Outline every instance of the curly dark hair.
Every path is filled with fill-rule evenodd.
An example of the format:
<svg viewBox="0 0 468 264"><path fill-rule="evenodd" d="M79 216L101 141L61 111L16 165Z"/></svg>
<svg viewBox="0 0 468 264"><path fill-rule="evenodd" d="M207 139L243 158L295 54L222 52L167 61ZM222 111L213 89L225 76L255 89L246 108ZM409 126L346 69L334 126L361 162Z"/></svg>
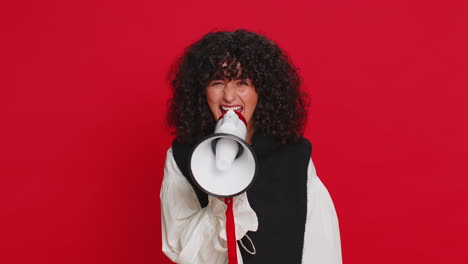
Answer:
<svg viewBox="0 0 468 264"><path fill-rule="evenodd" d="M216 32L208 33L198 41L187 48L185 52L173 66L172 70L169 74L169 80L172 88L173 96L169 101L169 108L167 119L169 125L175 128L176 140L182 143L192 144L214 131L215 121L207 104L206 87L211 80L220 79L251 79L258 94L258 101L253 116L256 131L260 130L262 134L273 136L283 143L297 141L302 135L307 116L308 96L301 91L301 79L296 68L292 63L290 59L274 42L259 34L240 29L233 32Z"/></svg>

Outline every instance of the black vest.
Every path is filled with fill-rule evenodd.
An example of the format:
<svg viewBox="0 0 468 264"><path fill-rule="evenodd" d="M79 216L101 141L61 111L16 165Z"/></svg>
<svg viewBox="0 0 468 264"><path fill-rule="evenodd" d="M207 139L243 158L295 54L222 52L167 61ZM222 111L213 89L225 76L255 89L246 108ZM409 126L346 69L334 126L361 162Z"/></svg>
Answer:
<svg viewBox="0 0 468 264"><path fill-rule="evenodd" d="M273 264L277 263L298 264L302 263L302 256L307 208L307 170L311 153L311 145L308 140L301 138L297 143L289 144L279 144L274 138L256 133L253 138L253 148L257 156L259 167L259 173L252 187L247 191L249 203L257 215L259 224L257 232L247 232L254 244L257 251L255 255L250 255L241 248L242 257L245 264ZM208 206L208 195L198 189L189 175L188 160L193 146L181 144L174 140L172 147L175 160L179 168L195 190L202 207ZM244 237L243 243L250 249L250 244Z"/></svg>

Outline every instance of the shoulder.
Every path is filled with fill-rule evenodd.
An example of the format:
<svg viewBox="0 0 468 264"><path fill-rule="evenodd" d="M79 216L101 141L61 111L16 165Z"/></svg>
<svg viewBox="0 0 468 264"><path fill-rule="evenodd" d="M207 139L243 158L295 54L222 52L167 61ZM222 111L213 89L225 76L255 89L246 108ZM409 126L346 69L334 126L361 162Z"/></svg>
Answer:
<svg viewBox="0 0 468 264"><path fill-rule="evenodd" d="M312 150L312 146L311 142L307 139L303 137L301 137L295 142L288 143L284 144L281 144L279 147L280 150L286 152L288 155L299 156L306 158L309 160L311 155Z"/></svg>
<svg viewBox="0 0 468 264"><path fill-rule="evenodd" d="M261 131L254 134L253 141L253 147L257 154L261 155L267 155L276 154L281 155L281 154L293 156L297 155L310 157L312 146L309 140L303 137L301 137L295 141L286 143L281 143L281 140L277 138L270 135L264 135Z"/></svg>
<svg viewBox="0 0 468 264"><path fill-rule="evenodd" d="M170 149L171 149L173 157L178 167L184 176L188 176L188 164L189 160L193 147L193 146L189 144L185 144L181 143L176 140L174 140Z"/></svg>
<svg viewBox="0 0 468 264"><path fill-rule="evenodd" d="M165 173L170 175L177 174L181 174L179 167L176 162L174 158L172 146L171 148L170 146L166 153L165 168Z"/></svg>
<svg viewBox="0 0 468 264"><path fill-rule="evenodd" d="M306 138L302 137L296 142L292 144L298 147L306 149L311 151L312 147L312 146L311 142Z"/></svg>

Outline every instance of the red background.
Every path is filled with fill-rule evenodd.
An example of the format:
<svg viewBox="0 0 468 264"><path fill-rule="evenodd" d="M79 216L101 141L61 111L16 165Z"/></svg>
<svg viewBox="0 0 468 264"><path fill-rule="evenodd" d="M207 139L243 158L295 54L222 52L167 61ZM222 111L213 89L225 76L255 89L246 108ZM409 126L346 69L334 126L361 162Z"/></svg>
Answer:
<svg viewBox="0 0 468 264"><path fill-rule="evenodd" d="M314 143L313 157L319 175L332 194L340 220L344 264L391 263L468 263L467 239L468 233L468 150L468 90L468 20L468 9L466 0L426 1L319 0L315 1L147 1L8 1L1 2L0 137L1 160L0 183L0 263L169 263L161 251L159 192L165 155L172 138L164 121L169 89L165 79L168 68L185 47L210 30L245 28L265 34L285 49L300 69L312 101L306 136Z"/></svg>

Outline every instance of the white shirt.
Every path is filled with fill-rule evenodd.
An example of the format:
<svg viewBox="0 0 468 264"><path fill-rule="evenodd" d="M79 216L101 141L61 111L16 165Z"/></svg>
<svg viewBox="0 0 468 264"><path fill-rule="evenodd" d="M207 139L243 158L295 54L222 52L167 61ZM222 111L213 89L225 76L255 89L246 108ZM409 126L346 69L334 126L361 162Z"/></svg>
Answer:
<svg viewBox="0 0 468 264"><path fill-rule="evenodd" d="M224 264L228 262L225 223L225 211L227 207L224 202L215 197L208 196L208 206L202 209L195 192L190 184L180 171L173 156L171 147L167 153L163 181L160 194L161 204L162 242L162 250L174 263L189 264ZM305 264L342 264L341 249L338 220L332 200L326 188L317 176L313 162L310 160L308 168L307 195L307 212L302 261ZM235 197L233 201L237 240L241 239L249 231L256 231L259 225L256 213L251 208L247 198L247 192ZM243 263L238 245L237 250L239 264Z"/></svg>

